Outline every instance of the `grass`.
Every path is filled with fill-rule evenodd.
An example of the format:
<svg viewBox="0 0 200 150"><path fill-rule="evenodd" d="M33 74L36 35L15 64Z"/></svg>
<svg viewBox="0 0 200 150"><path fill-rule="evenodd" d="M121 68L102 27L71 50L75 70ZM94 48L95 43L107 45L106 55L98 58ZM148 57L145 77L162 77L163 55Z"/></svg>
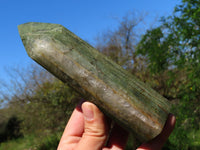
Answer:
<svg viewBox="0 0 200 150"><path fill-rule="evenodd" d="M199 147L200 149L200 130L196 131L197 130L194 130L190 132L188 136L190 139L191 145L195 147Z"/></svg>
<svg viewBox="0 0 200 150"><path fill-rule="evenodd" d="M5 142L6 143L1 143L0 146L0 150L33 150L37 149L33 146L37 144L35 136L31 135L30 136L26 136L26 137L13 140Z"/></svg>
<svg viewBox="0 0 200 150"><path fill-rule="evenodd" d="M56 148L60 138L61 134L58 134L54 135L49 135L45 137L38 137L34 135L25 136L24 138L20 138L15 140L13 140L3 143L0 144L0 150L48 150L46 149L51 150L57 149ZM200 130L197 131L193 130L187 134L190 140L190 146L192 150L199 150L200 148ZM132 135L129 139L126 149L127 150L131 150L133 147L133 138Z"/></svg>
<svg viewBox="0 0 200 150"><path fill-rule="evenodd" d="M0 144L0 150L55 150L57 147L61 136L61 132L60 134L55 134L47 135L44 137L40 137L33 135L26 136L23 138L21 138L13 140L8 141Z"/></svg>

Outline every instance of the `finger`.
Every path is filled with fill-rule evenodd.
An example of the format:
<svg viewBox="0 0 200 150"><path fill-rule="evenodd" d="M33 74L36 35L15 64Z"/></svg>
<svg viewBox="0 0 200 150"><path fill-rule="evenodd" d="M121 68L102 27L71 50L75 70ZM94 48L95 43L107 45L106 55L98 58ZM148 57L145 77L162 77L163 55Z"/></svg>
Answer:
<svg viewBox="0 0 200 150"><path fill-rule="evenodd" d="M63 150L70 149L76 146L77 144L80 140L82 136L84 129L84 121L83 114L81 108L81 106L82 102L80 102L75 109L72 114L69 120L62 136L58 147L58 150Z"/></svg>
<svg viewBox="0 0 200 150"><path fill-rule="evenodd" d="M98 150L103 148L101 147L103 147L107 137L108 129L105 116L104 115L95 105L89 102L86 102L82 104L82 109L84 117L84 132L82 138L79 143L77 147L77 150L84 150L82 149L89 150Z"/></svg>
<svg viewBox="0 0 200 150"><path fill-rule="evenodd" d="M161 150L162 147L165 143L173 130L175 126L176 119L174 115L173 114L169 114L168 118L162 131L159 135L152 140L148 142L141 145L137 150Z"/></svg>
<svg viewBox="0 0 200 150"><path fill-rule="evenodd" d="M160 140L162 144L164 144L170 135L173 130L175 126L176 119L174 115L173 114L169 114L169 115L163 130L162 130L161 134L158 135L155 140L157 139L158 140L159 139Z"/></svg>
<svg viewBox="0 0 200 150"><path fill-rule="evenodd" d="M127 131L121 127L119 125L115 124L110 135L110 138L108 142L108 148L116 150L121 150L125 148L128 138L128 134L129 135Z"/></svg>

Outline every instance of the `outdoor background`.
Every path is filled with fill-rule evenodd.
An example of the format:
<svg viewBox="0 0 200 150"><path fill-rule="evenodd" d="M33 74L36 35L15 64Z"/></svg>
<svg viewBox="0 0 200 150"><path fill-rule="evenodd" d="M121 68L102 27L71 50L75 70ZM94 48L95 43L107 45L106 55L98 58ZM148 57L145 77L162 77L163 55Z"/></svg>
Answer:
<svg viewBox="0 0 200 150"><path fill-rule="evenodd" d="M0 137L0 150L8 149L12 150L31 149L37 149L41 150L50 149L56 149L61 135L71 113L81 96L72 89L51 75L33 61L28 57L21 41L17 28L18 25L29 22L40 22L61 24L87 42L128 71L136 76L168 99L172 105L172 112L176 115L177 121L175 129L163 149L170 149L195 150L200 149L200 80L199 76L200 72L200 66L199 62L200 56L200 0L142 0L138 1L134 0L103 0L99 1L85 0L67 0L48 1L44 0L26 1L21 0L17 1L0 1L0 16L1 20L0 31ZM134 149L140 142L133 142L136 137L131 134L126 150Z"/></svg>

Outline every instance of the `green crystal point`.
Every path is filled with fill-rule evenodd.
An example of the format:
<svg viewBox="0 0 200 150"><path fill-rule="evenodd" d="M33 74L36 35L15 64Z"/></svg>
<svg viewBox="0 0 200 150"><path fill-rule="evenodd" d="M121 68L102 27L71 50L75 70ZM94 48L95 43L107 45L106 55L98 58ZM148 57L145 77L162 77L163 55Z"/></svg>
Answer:
<svg viewBox="0 0 200 150"><path fill-rule="evenodd" d="M170 103L159 94L139 80L131 74L99 52L94 48L71 32L61 25L44 23L28 23L18 26L18 27L21 38L29 56L65 83L66 83L81 93L85 97L93 102L108 115L118 123L136 134L141 141L146 141L151 139L158 135L161 132L169 113L170 107Z"/></svg>

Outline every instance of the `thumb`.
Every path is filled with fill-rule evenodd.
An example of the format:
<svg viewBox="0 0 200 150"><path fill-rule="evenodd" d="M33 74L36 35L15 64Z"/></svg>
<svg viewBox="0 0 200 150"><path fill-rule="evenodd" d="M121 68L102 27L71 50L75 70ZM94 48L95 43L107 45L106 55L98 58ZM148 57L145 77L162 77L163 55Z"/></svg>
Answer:
<svg viewBox="0 0 200 150"><path fill-rule="evenodd" d="M77 144L77 149L97 150L101 149L104 145L106 141L108 131L105 117L103 113L93 104L89 102L84 102L82 105L82 109L84 117L84 132L80 141L78 145Z"/></svg>

